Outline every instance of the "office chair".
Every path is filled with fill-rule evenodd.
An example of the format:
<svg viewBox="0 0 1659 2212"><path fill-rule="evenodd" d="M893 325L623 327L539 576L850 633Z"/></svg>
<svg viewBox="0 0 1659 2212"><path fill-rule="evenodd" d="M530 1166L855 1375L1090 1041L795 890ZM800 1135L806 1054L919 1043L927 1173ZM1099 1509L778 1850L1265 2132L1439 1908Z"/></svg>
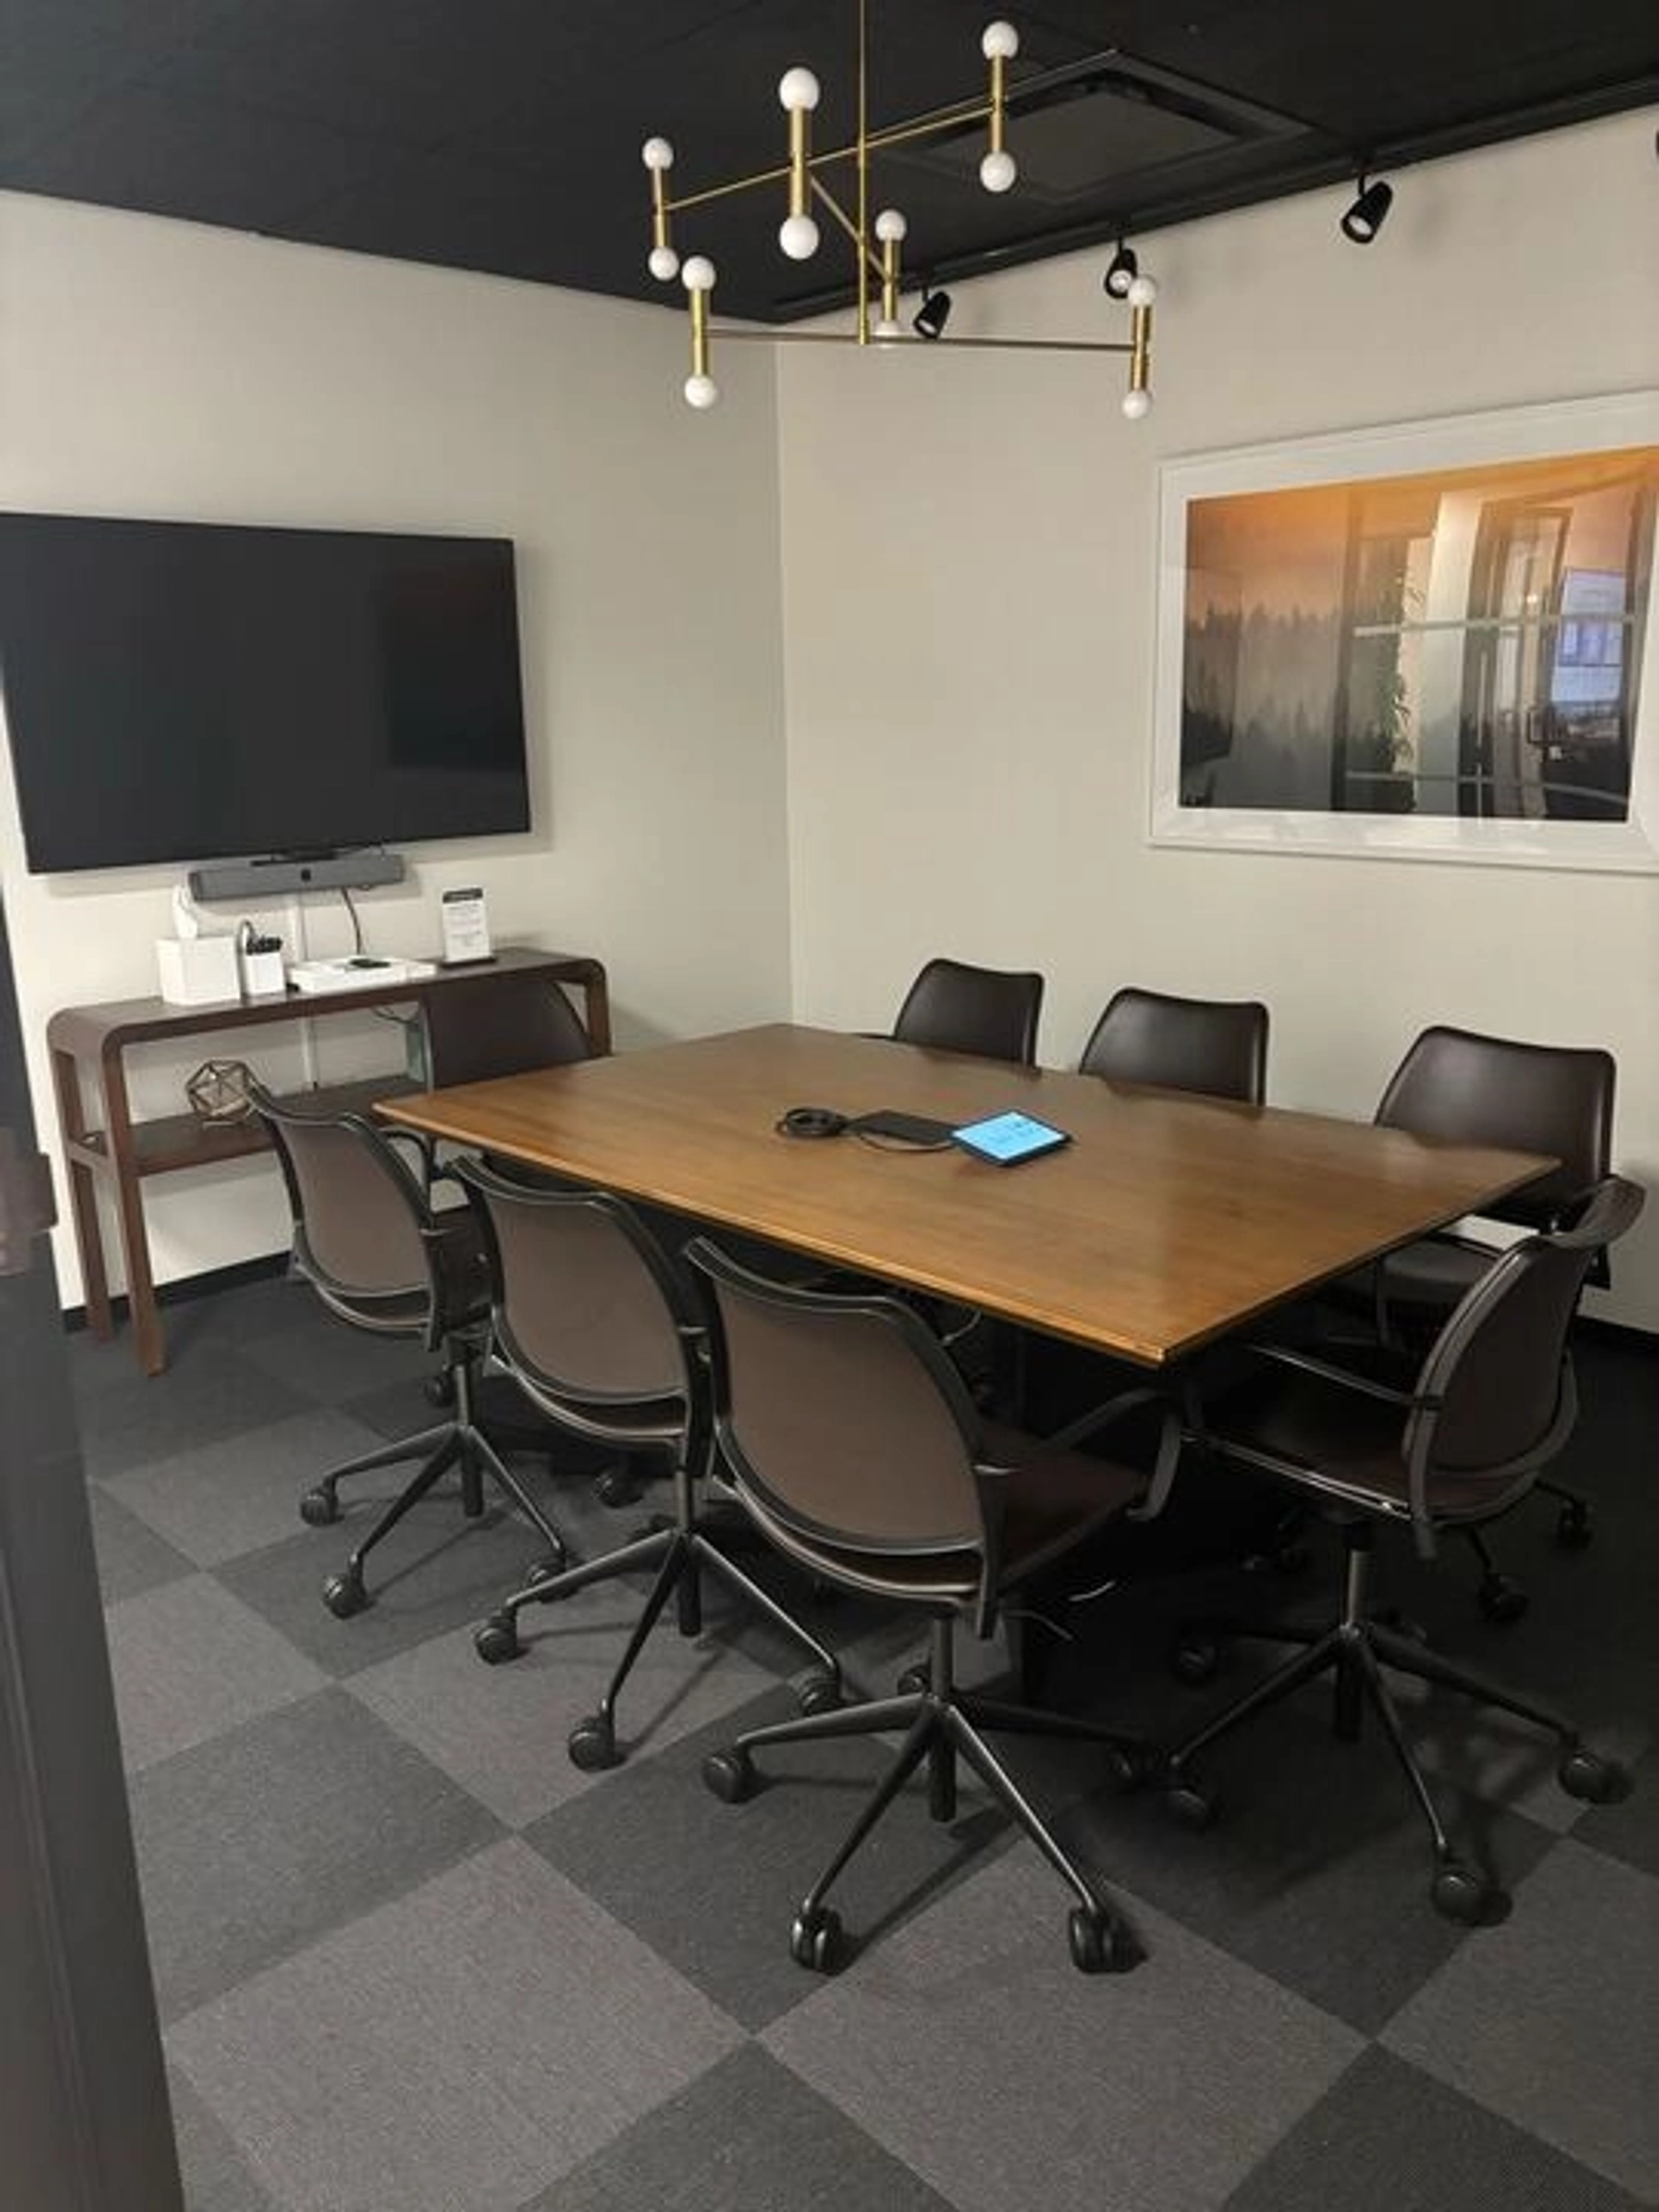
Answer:
<svg viewBox="0 0 1659 2212"><path fill-rule="evenodd" d="M1085 1047L1079 1072L1114 1079L1261 1104L1264 1093L1269 1024L1268 1009L1259 1002L1196 1000L1137 988L1124 988L1111 998Z"/></svg>
<svg viewBox="0 0 1659 2212"><path fill-rule="evenodd" d="M550 1603L591 1584L636 1571L655 1570L655 1579L598 1710L573 1729L567 1748L576 1766L594 1771L618 1764L615 1708L623 1686L669 1597L676 1595L681 1633L701 1632L701 1577L706 1570L806 1650L817 1665L797 1694L803 1712L823 1712L840 1704L841 1678L836 1659L714 1544L697 1496L710 1470L712 1394L705 1323L687 1285L634 1212L610 1194L521 1185L479 1162L459 1160L453 1171L466 1188L487 1263L495 1346L521 1389L555 1423L579 1437L671 1457L676 1512L668 1523L565 1573L538 1572L475 1630L475 1649L488 1664L520 1656L519 1615L527 1605Z"/></svg>
<svg viewBox="0 0 1659 2212"><path fill-rule="evenodd" d="M902 1730L898 1756L795 1912L789 1947L797 1963L823 1971L835 1965L842 1926L825 1897L913 1772L926 1762L933 1818L955 1819L957 1757L964 1759L1074 1893L1067 1929L1073 1963L1088 1972L1127 1963L1126 1934L985 1741L981 1729L1083 1739L1105 1746L1116 1778L1129 1784L1141 1774L1144 1747L1114 1729L958 1690L954 1675L954 1631L959 1620L988 1637L1010 1593L1135 1504L1146 1486L1139 1474L981 1421L949 1359L908 1304L881 1294L828 1295L760 1278L700 1237L685 1252L710 1285L719 1322L715 1352L717 1434L732 1485L762 1534L781 1553L827 1582L926 1611L932 1622L927 1680L916 1691L746 1732L704 1762L705 1784L726 1802L744 1799L757 1783L755 1754L769 1745Z"/></svg>
<svg viewBox="0 0 1659 2212"><path fill-rule="evenodd" d="M1436 1025L1417 1037L1389 1083L1374 1117L1377 1124L1455 1142L1491 1145L1554 1156L1559 1166L1488 1209L1491 1218L1531 1230L1564 1225L1609 1172L1617 1065L1606 1051L1535 1045ZM1376 1263L1364 1287L1374 1328L1383 1343L1421 1343L1485 1271L1493 1248L1474 1239L1445 1233L1418 1241ZM1482 1567L1476 1600L1487 1619L1507 1625L1525 1614L1528 1595L1512 1578L1499 1571L1479 1528L1464 1532ZM1541 1477L1536 1487L1559 1501L1556 1536L1565 1549L1583 1548L1593 1535L1589 1503L1563 1486ZM1595 1254L1586 1280L1604 1287L1610 1278L1606 1253Z"/></svg>
<svg viewBox="0 0 1659 2212"><path fill-rule="evenodd" d="M495 974L484 973L429 994L422 1006L430 1087L449 1087L584 1060L593 1056L588 1033L562 989L544 975L509 970Z"/></svg>
<svg viewBox="0 0 1659 2212"><path fill-rule="evenodd" d="M330 1310L355 1327L384 1335L421 1336L441 1360L449 1416L419 1432L362 1455L328 1472L301 1500L300 1515L309 1526L330 1525L339 1518L338 1486L348 1477L417 1460L417 1473L323 1587L324 1601L337 1618L349 1618L370 1602L363 1571L368 1555L453 1466L459 1471L463 1510L473 1521L483 1514L483 1478L489 1477L544 1540L554 1565L567 1559L562 1537L506 1465L476 1418L477 1385L488 1344L489 1280L483 1244L469 1211L434 1212L426 1184L382 1129L355 1113L319 1114L280 1103L259 1084L250 1083L249 1093L270 1135L284 1180L292 1215L294 1263Z"/></svg>
<svg viewBox="0 0 1659 2212"><path fill-rule="evenodd" d="M929 960L918 973L901 1006L890 1034L895 1041L1027 1065L1033 1064L1044 982L1041 974L995 970L940 957Z"/></svg>
<svg viewBox="0 0 1659 2212"><path fill-rule="evenodd" d="M1299 1646L1293 1657L1181 1743L1164 1765L1169 1808L1190 1826L1207 1825L1217 1802L1192 1771L1195 1757L1250 1717L1319 1675L1334 1671L1335 1733L1356 1738L1366 1704L1375 1711L1429 1827L1433 1853L1432 1904L1446 1917L1471 1923L1486 1917L1498 1894L1489 1881L1455 1853L1385 1680L1385 1668L1474 1698L1553 1732L1561 1747L1557 1778L1568 1795L1589 1802L1610 1802L1629 1786L1621 1769L1587 1748L1569 1720L1434 1654L1371 1607L1370 1578L1376 1530L1389 1521L1410 1524L1421 1554L1431 1555L1441 1531L1479 1525L1515 1505L1569 1437L1577 1412L1567 1336L1584 1277L1596 1255L1629 1229L1644 1202L1640 1188L1616 1176L1602 1182L1571 1229L1540 1230L1493 1259L1443 1323L1419 1368L1411 1356L1381 1352L1363 1373L1283 1346L1256 1346L1267 1365L1205 1411L1191 1438L1232 1463L1270 1476L1310 1498L1344 1535L1346 1573L1340 1618L1323 1632L1287 1623L1193 1623L1177 1635L1175 1670L1190 1682L1210 1679L1224 1645L1240 1635Z"/></svg>

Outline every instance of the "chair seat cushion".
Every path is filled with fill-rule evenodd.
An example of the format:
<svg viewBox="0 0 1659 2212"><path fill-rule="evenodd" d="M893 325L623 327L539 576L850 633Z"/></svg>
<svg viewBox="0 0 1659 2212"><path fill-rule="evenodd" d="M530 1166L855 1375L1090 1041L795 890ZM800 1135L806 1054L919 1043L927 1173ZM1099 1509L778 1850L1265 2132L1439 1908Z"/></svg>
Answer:
<svg viewBox="0 0 1659 2212"><path fill-rule="evenodd" d="M1384 1297L1389 1307L1426 1308L1437 1316L1456 1304L1495 1261L1497 1249L1453 1238L1425 1238L1389 1255L1380 1262Z"/></svg>

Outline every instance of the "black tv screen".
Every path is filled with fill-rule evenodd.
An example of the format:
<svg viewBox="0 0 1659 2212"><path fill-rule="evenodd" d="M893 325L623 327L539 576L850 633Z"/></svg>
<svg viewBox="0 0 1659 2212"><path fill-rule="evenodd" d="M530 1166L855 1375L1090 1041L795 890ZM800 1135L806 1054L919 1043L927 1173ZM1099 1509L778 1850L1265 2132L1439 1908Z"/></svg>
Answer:
<svg viewBox="0 0 1659 2212"><path fill-rule="evenodd" d="M514 553L511 541L12 514L0 515L0 673L29 869L37 872L297 852L523 831L529 824Z"/></svg>

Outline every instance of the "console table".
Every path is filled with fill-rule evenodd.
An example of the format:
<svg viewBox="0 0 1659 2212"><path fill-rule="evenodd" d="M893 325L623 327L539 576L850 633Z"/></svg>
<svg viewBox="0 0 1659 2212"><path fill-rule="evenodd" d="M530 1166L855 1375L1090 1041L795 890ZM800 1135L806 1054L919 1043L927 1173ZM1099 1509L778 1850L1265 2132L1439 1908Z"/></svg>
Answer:
<svg viewBox="0 0 1659 2212"><path fill-rule="evenodd" d="M385 983L314 995L295 994L182 1007L155 997L61 1009L50 1020L47 1035L88 1325L96 1337L109 1339L113 1325L97 1200L98 1177L107 1178L114 1190L137 1354L143 1371L153 1376L165 1368L165 1346L150 1264L141 1189L146 1177L257 1154L270 1146L258 1117L215 1126L185 1112L134 1121L123 1057L132 1044L424 1002L437 992L456 991L507 971L544 974L550 984L568 984L582 991L586 1024L595 1054L611 1050L605 969L594 957L508 946L491 961L393 985ZM346 1110L413 1087L403 1078L386 1076L307 1093L307 1099ZM97 1103L89 1126L83 1087L83 1075L94 1076Z"/></svg>

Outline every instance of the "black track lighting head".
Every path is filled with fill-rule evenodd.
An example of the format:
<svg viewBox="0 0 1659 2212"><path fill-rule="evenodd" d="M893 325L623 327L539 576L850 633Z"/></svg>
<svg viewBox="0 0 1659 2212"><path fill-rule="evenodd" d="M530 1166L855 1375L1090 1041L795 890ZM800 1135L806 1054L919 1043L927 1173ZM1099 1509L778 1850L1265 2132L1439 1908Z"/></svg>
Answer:
<svg viewBox="0 0 1659 2212"><path fill-rule="evenodd" d="M918 335L927 340L937 340L942 336L950 316L953 304L950 295L942 289L924 289L924 295L921 305L913 319L913 327Z"/></svg>
<svg viewBox="0 0 1659 2212"><path fill-rule="evenodd" d="M1131 284L1138 274L1138 259L1133 250L1120 239L1103 279L1103 288L1108 295L1120 301L1126 299Z"/></svg>
<svg viewBox="0 0 1659 2212"><path fill-rule="evenodd" d="M1384 223L1393 201L1393 187L1382 179L1369 180L1362 172L1358 196L1340 219L1341 233L1354 244L1367 245L1374 240Z"/></svg>

